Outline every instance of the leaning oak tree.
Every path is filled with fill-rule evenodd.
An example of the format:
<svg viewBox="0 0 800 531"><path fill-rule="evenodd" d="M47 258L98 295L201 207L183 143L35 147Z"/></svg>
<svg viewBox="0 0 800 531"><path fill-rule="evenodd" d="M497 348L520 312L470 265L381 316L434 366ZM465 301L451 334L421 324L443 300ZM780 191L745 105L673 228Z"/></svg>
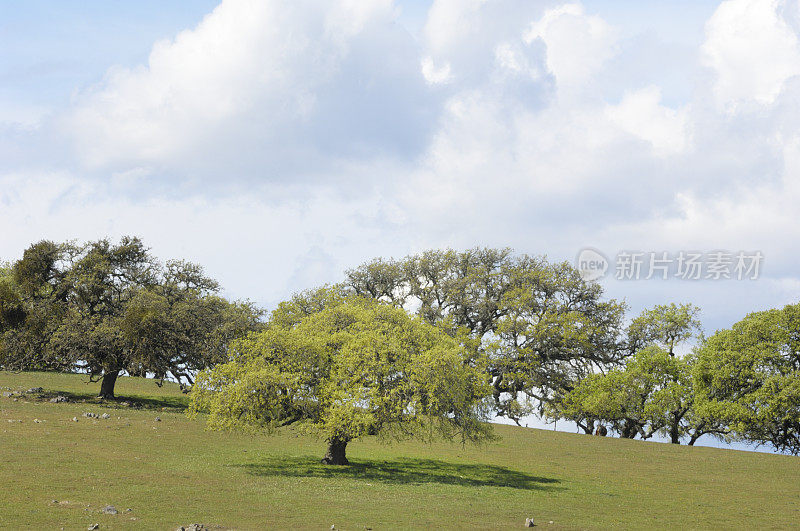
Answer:
<svg viewBox="0 0 800 531"><path fill-rule="evenodd" d="M190 414L208 412L208 426L213 429L273 429L295 423L323 437L328 443L324 464L347 465L346 448L349 442L367 435L395 438L439 436L477 442L492 437L485 406L489 390L480 368L470 363L469 353L458 340L398 308L369 299L338 296L331 291L329 297L319 305L320 310L298 318L297 305L291 302L278 307L264 330L236 342L233 347L230 361L200 373L191 392Z"/></svg>

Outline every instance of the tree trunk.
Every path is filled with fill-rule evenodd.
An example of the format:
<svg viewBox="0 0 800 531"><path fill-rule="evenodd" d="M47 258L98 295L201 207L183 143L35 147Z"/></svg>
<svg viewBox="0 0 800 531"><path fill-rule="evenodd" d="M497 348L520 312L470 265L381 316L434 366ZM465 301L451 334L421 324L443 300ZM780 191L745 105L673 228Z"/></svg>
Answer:
<svg viewBox="0 0 800 531"><path fill-rule="evenodd" d="M691 433L689 442L688 443L689 446L694 446L695 442L705 433L704 430L706 422L702 420L696 428L695 428L693 433Z"/></svg>
<svg viewBox="0 0 800 531"><path fill-rule="evenodd" d="M103 376L101 383L101 389L98 398L107 399L114 399L115 397L114 392L115 384L117 380L119 373L118 369L113 371L107 371Z"/></svg>
<svg viewBox="0 0 800 531"><path fill-rule="evenodd" d="M639 425L627 418L624 422L620 435L623 438L634 439L639 432ZM642 433L643 438L646 438L644 433Z"/></svg>
<svg viewBox="0 0 800 531"><path fill-rule="evenodd" d="M670 428L671 443L674 444L680 444L680 441L679 426L677 422L674 422Z"/></svg>
<svg viewBox="0 0 800 531"><path fill-rule="evenodd" d="M322 463L332 465L348 465L349 463L346 457L346 446L348 441L340 438L333 438L328 441L329 443L328 450L324 458L322 459Z"/></svg>

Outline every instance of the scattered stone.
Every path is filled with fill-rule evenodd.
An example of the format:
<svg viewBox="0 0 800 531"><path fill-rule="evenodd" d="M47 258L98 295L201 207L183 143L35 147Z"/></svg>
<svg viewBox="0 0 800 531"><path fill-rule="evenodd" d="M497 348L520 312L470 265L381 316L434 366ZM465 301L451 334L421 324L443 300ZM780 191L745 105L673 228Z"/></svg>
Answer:
<svg viewBox="0 0 800 531"><path fill-rule="evenodd" d="M177 529L177 531L201 531L208 530L208 528L203 524L192 524L188 526L182 526Z"/></svg>
<svg viewBox="0 0 800 531"><path fill-rule="evenodd" d="M59 503L58 500L52 500L52 502L51 503L55 505Z"/></svg>
<svg viewBox="0 0 800 531"><path fill-rule="evenodd" d="M8 398L12 397L14 394L15 393L8 391L6 391L2 393L2 395L3 397Z"/></svg>
<svg viewBox="0 0 800 531"><path fill-rule="evenodd" d="M44 422L37 418L34 418L33 422L35 423L39 423Z"/></svg>
<svg viewBox="0 0 800 531"><path fill-rule="evenodd" d="M100 525L96 523L91 526L87 528L87 531L92 531L96 530L100 528Z"/></svg>
<svg viewBox="0 0 800 531"><path fill-rule="evenodd" d="M535 526L533 518L526 518L525 523L525 527L533 527Z"/></svg>
<svg viewBox="0 0 800 531"><path fill-rule="evenodd" d="M132 512L132 509L131 508L127 508L125 511L126 512Z"/></svg>
<svg viewBox="0 0 800 531"><path fill-rule="evenodd" d="M97 415L91 412L84 412L83 415L83 417L90 418L96 418L97 416Z"/></svg>
<svg viewBox="0 0 800 531"><path fill-rule="evenodd" d="M155 420L156 422L160 422L161 420L161 418L160 417L156 417Z"/></svg>
<svg viewBox="0 0 800 531"><path fill-rule="evenodd" d="M60 395L50 399L51 404L52 403L60 403L69 402L68 398Z"/></svg>
<svg viewBox="0 0 800 531"><path fill-rule="evenodd" d="M105 514L114 515L118 514L118 512L116 508L112 505L108 505L101 510Z"/></svg>
<svg viewBox="0 0 800 531"><path fill-rule="evenodd" d="M31 388L26 391L26 394L34 394L43 392L43 388L41 387L33 387L35 388Z"/></svg>
<svg viewBox="0 0 800 531"><path fill-rule="evenodd" d="M130 406L130 403L126 401L124 401L120 403L121 406L126 407Z"/></svg>
<svg viewBox="0 0 800 531"><path fill-rule="evenodd" d="M554 521L550 520L552 521L547 522L550 524L554 524Z"/></svg>
<svg viewBox="0 0 800 531"><path fill-rule="evenodd" d="M104 413L99 417L102 419L110 419L111 417L108 413Z"/></svg>
<svg viewBox="0 0 800 531"><path fill-rule="evenodd" d="M78 422L78 418L76 417L74 417L72 418L73 422Z"/></svg>

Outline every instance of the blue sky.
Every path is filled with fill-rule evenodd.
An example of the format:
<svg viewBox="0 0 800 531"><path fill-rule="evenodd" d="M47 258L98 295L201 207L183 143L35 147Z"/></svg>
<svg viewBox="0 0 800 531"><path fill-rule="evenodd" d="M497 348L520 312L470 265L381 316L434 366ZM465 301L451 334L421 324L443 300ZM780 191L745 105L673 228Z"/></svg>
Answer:
<svg viewBox="0 0 800 531"><path fill-rule="evenodd" d="M293 291L340 279L343 270L375 256L399 256L433 247L510 246L521 252L572 261L583 247L595 247L612 259L618 251L759 250L765 254L762 277L754 281L615 281L613 274L601 280L609 296L627 299L633 312L669 301L698 303L707 331L732 324L749 312L797 301L799 290L796 205L800 197L800 108L800 20L797 3L779 0L534 2L525 0L345 1L96 1L74 3L38 1L0 3L0 222L8 229L0 240L0 258L15 259L29 243L43 238L80 240L137 233L163 258L179 256L203 263L233 297L249 297L270 308Z"/></svg>

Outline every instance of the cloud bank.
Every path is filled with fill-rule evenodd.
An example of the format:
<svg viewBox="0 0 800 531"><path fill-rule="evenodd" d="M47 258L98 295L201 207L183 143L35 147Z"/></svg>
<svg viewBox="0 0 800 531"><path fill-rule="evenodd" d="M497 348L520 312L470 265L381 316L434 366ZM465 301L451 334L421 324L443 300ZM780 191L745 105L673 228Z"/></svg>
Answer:
<svg viewBox="0 0 800 531"><path fill-rule="evenodd" d="M605 282L610 295L627 298L635 308L673 300L693 301L705 308L707 327L723 326L752 310L786 303L800 295L797 205L800 200L800 39L800 17L796 3L776 0L727 0L717 6L687 64L679 102L641 69L640 45L652 37L623 30L601 10L574 3L503 0L434 0L418 35L402 25L403 3L388 0L282 1L225 0L197 25L153 45L147 63L134 68L111 66L94 87L77 91L68 106L35 123L15 115L0 126L8 156L0 166L0 223L17 228L0 246L2 256L12 258L36 238L89 238L130 233L142 235L163 257L179 254L201 262L236 296L250 296L269 306L298 289L338 279L343 269L375 256L402 255L429 247L514 246L518 251L570 260L586 245L604 250L759 249L765 254L764 278L756 283ZM646 58L648 63L670 65L669 46L644 47L665 55Z"/></svg>

